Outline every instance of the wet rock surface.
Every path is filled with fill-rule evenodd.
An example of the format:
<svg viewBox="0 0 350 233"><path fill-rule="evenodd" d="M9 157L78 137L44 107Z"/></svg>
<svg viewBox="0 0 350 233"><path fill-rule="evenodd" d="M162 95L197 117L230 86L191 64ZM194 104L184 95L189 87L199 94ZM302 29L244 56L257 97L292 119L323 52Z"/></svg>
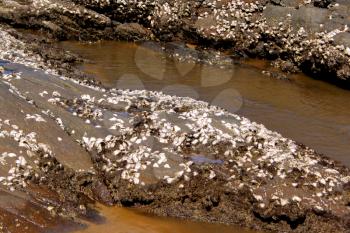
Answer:
<svg viewBox="0 0 350 233"><path fill-rule="evenodd" d="M139 208L158 215L239 225L251 228L273 232L348 232L350 221L350 173L348 169L308 148L267 129L263 126L209 104L191 99L165 95L157 92L108 89L80 79L73 79L61 74L58 70L48 68L56 65L28 48L32 46L11 35L7 28L2 28L0 36L5 43L0 44L1 73L0 84L1 109L7 109L0 112L0 183L3 197L13 202L0 202L0 213L4 231L19 232L26 226L29 232L38 232L57 226L57 222L76 220L89 213L91 205L96 201L104 203ZM18 215L18 225L8 221ZM33 221L31 210L40 212ZM57 65L61 63L64 56L56 59Z"/></svg>
<svg viewBox="0 0 350 233"><path fill-rule="evenodd" d="M301 0L219 1L212 0L198 1L179 0L173 1L156 0L134 1L129 0L121 1L82 1L78 0L70 1L30 0L26 1L1 1L0 6L0 16L1 22L17 28L32 29L48 33L52 38L63 39L95 40L102 39L114 39L137 40L184 41L198 45L198 49L213 48L228 51L234 56L242 56L259 57L291 63L290 69L282 69L287 72L303 71L317 78L327 80L343 86L348 86L350 50L349 43L349 3L345 0ZM273 63L278 67L280 62Z"/></svg>

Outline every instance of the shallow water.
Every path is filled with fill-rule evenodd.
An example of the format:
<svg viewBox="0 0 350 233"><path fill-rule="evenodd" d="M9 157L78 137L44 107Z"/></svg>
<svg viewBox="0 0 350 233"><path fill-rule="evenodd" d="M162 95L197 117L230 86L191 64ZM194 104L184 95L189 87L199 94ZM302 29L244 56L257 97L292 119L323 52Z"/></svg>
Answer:
<svg viewBox="0 0 350 233"><path fill-rule="evenodd" d="M113 208L99 205L98 208L99 212L102 213L105 218L101 224L88 224L87 228L76 233L95 233L99 232L110 233L258 233L255 232L235 227L216 224L211 224L192 222L168 218L155 217L124 208L112 207Z"/></svg>
<svg viewBox="0 0 350 233"><path fill-rule="evenodd" d="M172 59L166 59L163 54L150 50L132 43L114 42L102 42L95 44L83 44L76 42L64 42L61 46L79 54L92 62L86 62L82 68L87 72L93 75L106 86L118 88L161 90L166 93L192 97L200 100L204 100L247 117L252 120L263 124L270 129L277 131L285 136L307 145L350 167L350 92L324 82L312 79L302 74L288 76L291 80L278 80L267 77L260 72L268 67L264 61L248 61L244 64L231 66L230 70L212 66L177 62Z"/></svg>
<svg viewBox="0 0 350 233"><path fill-rule="evenodd" d="M89 60L81 68L91 74L108 87L116 88L160 90L166 93L182 96L187 96L206 101L247 117L252 120L263 124L270 129L278 131L283 135L298 141L350 166L350 157L348 153L350 149L350 110L350 92L320 81L315 80L303 75L289 75L290 80L279 80L263 76L261 71L268 68L265 61L247 61L243 64L235 65L228 69L206 65L176 62L172 59L166 58L163 54L132 43L112 42L103 42L95 44L83 44L75 42L68 42L61 44L64 48L77 53ZM100 207L100 212L106 219L106 224L89 224L88 228L80 232L131 232L135 233L152 232L160 233L171 232L183 233L210 232L249 232L240 229L218 225L185 222L178 220L165 219L141 215L132 211L118 208Z"/></svg>

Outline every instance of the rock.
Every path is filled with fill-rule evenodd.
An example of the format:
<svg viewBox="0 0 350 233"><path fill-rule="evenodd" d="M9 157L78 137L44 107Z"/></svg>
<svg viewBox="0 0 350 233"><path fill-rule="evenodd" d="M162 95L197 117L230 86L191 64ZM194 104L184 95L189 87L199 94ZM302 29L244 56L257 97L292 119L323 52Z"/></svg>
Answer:
<svg viewBox="0 0 350 233"><path fill-rule="evenodd" d="M5 1L1 2L0 20L9 26L14 25L18 28L24 28L45 31L50 37L61 40L66 39L91 40L107 39L140 40L157 40L169 42L180 41L185 43L198 44L197 49L209 48L213 49L217 48L232 52L232 56L243 57L248 55L253 57L258 56L272 60L282 59L292 63L300 70L319 77L328 70L327 79L347 80L346 73L337 69L343 66L347 66L349 62L342 57L344 51L336 51L331 41L333 37L342 32L346 34L345 25L350 25L350 19L348 15L350 5L348 1L342 0L316 0L304 1L300 0L246 1L229 1L145 0L137 2L131 1L85 1L81 0L65 1L48 1ZM329 53L335 54L337 59L345 64L336 64ZM346 40L337 40L337 43L347 43ZM313 53L305 53L307 49Z"/></svg>
<svg viewBox="0 0 350 233"><path fill-rule="evenodd" d="M345 50L345 54L349 56L350 56L350 48L348 46Z"/></svg>
<svg viewBox="0 0 350 233"><path fill-rule="evenodd" d="M279 232L348 232L349 210L343 198L349 196L348 183L349 169L261 125L212 105L189 98L172 96L157 92L107 89L76 74L75 58L53 49L43 41L32 39L9 28L13 25L20 28L45 29L54 38L97 39L122 39L139 40L152 35L146 28L150 28L156 39L172 40L187 39L204 47L229 48L243 54L259 55L277 60L279 66L288 70L297 67L316 75L327 73L338 79L347 80L350 76L348 49L333 45L332 38L347 31L346 26L324 33L319 24L325 24L331 11L303 3L299 8L282 6L287 1L273 1L280 6L263 3L196 1L127 1L131 5L106 1L45 1L6 1L1 2L0 18L6 26L0 26L0 59L8 59L5 69L11 69L14 73L0 77L0 106L7 111L0 111L0 186L8 198L0 198L0 217L5 216L4 225L12 231L14 214L28 219L35 210L47 218L47 225L59 225L60 219L45 215L48 206L51 214L77 216L86 214L86 207L95 201L139 207L157 214L177 217L194 216L198 220L236 224ZM177 44L169 44L166 49L175 51L180 49L182 54L195 57L197 53ZM41 207L23 209L25 201L16 201L25 189L24 197L31 203L43 202ZM53 197L45 198L38 194L28 195L38 187L51 192ZM269 71L267 75L278 78L284 77ZM9 205L14 205L14 213L8 214ZM208 57L217 55L210 49ZM33 222L23 221L29 228ZM227 59L226 66L233 60Z"/></svg>
<svg viewBox="0 0 350 233"><path fill-rule="evenodd" d="M293 15L295 14L296 10L296 9L289 7L278 6L270 4L268 4L263 12L264 17L267 19L267 23L272 26L274 25L278 25L279 22L284 21L287 17L288 14Z"/></svg>
<svg viewBox="0 0 350 233"><path fill-rule="evenodd" d="M302 27L309 31L314 32L319 32L323 30L323 28L319 26L322 24L324 25L328 20L328 16L329 12L325 9L310 7L304 7L304 6L297 9L293 15L292 13L292 25L296 28L300 28Z"/></svg>
<svg viewBox="0 0 350 233"><path fill-rule="evenodd" d="M335 2L335 0L314 0L314 4L316 7L327 8L331 3Z"/></svg>
<svg viewBox="0 0 350 233"><path fill-rule="evenodd" d="M183 216L193 216L204 221L221 222L251 226L251 219L257 228L267 230L273 228L286 232L294 232L290 226L315 232L346 232L346 222L349 211L342 198L349 195L348 184L349 170L310 149L267 129L261 125L212 105L186 97L169 96L158 92L106 89L101 86L59 75L41 58L22 49L29 45L13 37L5 31L1 31L1 36L7 43L0 44L0 60L6 56L13 60L3 65L14 72L10 78L0 78L0 105L5 111L0 111L0 164L0 185L10 192L9 197L13 198L21 190L31 191L31 186L45 188L57 196L44 200L44 208L35 209L41 213L49 207L52 218L46 222L55 226L61 214L74 216L87 214L89 204L95 201L138 207L153 213L176 217ZM168 49L187 49L177 44L169 44ZM0 202L0 212L8 206L7 202ZM263 219L277 219L268 225ZM328 215L319 215L321 207ZM313 186L312 183L323 183L323 186ZM301 220L310 215L310 222ZM26 153L21 152L21 148L28 148ZM21 215L30 218L28 212ZM6 228L12 226L5 221ZM289 225L284 221L290 218ZM58 140L60 136L64 146Z"/></svg>
<svg viewBox="0 0 350 233"><path fill-rule="evenodd" d="M152 37L152 32L141 25L137 23L126 23L124 24L118 25L115 30L115 31L117 34L118 38L125 40L131 41L150 40Z"/></svg>
<svg viewBox="0 0 350 233"><path fill-rule="evenodd" d="M296 8L304 3L302 2L304 1L296 0L271 0L270 2L275 5L279 6L288 7L292 7Z"/></svg>
<svg viewBox="0 0 350 233"><path fill-rule="evenodd" d="M350 47L350 33L348 32L345 32L337 34L334 38L334 42L339 45L343 45L345 47Z"/></svg>

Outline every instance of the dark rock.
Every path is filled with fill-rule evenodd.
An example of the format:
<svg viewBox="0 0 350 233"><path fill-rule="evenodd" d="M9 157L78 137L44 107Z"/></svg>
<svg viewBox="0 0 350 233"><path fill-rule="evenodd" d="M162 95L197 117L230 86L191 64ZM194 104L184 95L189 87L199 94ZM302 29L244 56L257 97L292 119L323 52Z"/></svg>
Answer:
<svg viewBox="0 0 350 233"><path fill-rule="evenodd" d="M125 40L131 41L150 40L152 37L152 32L141 25L137 23L127 23L119 25L118 25L115 30L116 33L118 38Z"/></svg>
<svg viewBox="0 0 350 233"><path fill-rule="evenodd" d="M296 9L289 7L278 6L269 4L266 7L266 8L263 13L264 17L266 17L267 21L268 24L272 26L278 25L278 23L284 21L287 17L288 14L292 14L291 15L295 14L296 10Z"/></svg>
<svg viewBox="0 0 350 233"><path fill-rule="evenodd" d="M334 37L334 42L339 45L344 45L345 47L349 47L350 49L350 33L348 32L342 32L344 33L340 33Z"/></svg>
<svg viewBox="0 0 350 233"><path fill-rule="evenodd" d="M304 27L307 30L313 32L318 32L323 30L323 28L319 26L326 23L328 19L329 12L325 9L310 7L301 7L297 10L296 10L294 14L292 14L292 25L296 28Z"/></svg>
<svg viewBox="0 0 350 233"><path fill-rule="evenodd" d="M107 204L111 205L113 202L111 195L105 184L104 184L99 180L95 182L92 188L93 193L95 198L99 201L105 204Z"/></svg>
<svg viewBox="0 0 350 233"><path fill-rule="evenodd" d="M329 6L329 5L335 1L336 0L314 0L314 5L317 7L325 8Z"/></svg>
<svg viewBox="0 0 350 233"><path fill-rule="evenodd" d="M303 1L301 0L271 0L271 2L272 4L280 6L293 7L297 8L299 6L303 4Z"/></svg>

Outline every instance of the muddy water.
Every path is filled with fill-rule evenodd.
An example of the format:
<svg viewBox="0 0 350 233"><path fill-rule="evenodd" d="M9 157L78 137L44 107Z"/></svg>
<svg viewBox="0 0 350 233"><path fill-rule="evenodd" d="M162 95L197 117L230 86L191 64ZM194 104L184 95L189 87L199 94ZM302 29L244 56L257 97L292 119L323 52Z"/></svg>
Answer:
<svg viewBox="0 0 350 233"><path fill-rule="evenodd" d="M138 212L123 208L98 206L99 213L102 213L105 218L100 224L88 224L87 228L76 233L95 233L99 232L110 233L258 233L251 231L230 226L226 226L217 224L209 224L192 222L168 218L162 218L151 216Z"/></svg>
<svg viewBox="0 0 350 233"><path fill-rule="evenodd" d="M197 64L190 64L175 62L171 59L165 59L163 55L149 50L132 43L112 42L103 42L95 44L83 44L75 42L68 42L63 44L65 48L77 53L90 60L83 66L84 70L98 78L101 82L110 87L137 89L145 88L151 90L161 90L167 93L193 97L197 99L204 100L221 106L265 125L269 128L277 131L286 136L313 148L319 152L327 155L350 166L350 91L344 90L324 82L312 79L304 75L289 75L290 80L279 80L267 77L260 72L267 68L264 62L254 61L241 65L232 66L231 69L221 69L217 67Z"/></svg>
<svg viewBox="0 0 350 233"><path fill-rule="evenodd" d="M167 58L161 53L131 43L111 42L103 42L96 44L82 44L75 42L60 44L65 48L81 55L88 60L81 68L94 76L106 86L120 88L158 90L171 94L182 96L188 96L215 104L249 118L279 132L285 136L291 138L350 166L350 92L326 83L312 79L304 75L290 75L288 80L280 80L267 77L261 73L263 69L269 69L264 61L249 61L226 68L197 64L178 62ZM85 232L181 232L245 232L241 230L228 229L217 226L187 223L152 218L138 215L133 212L112 208L102 208L102 214L107 217L107 224L89 226Z"/></svg>

